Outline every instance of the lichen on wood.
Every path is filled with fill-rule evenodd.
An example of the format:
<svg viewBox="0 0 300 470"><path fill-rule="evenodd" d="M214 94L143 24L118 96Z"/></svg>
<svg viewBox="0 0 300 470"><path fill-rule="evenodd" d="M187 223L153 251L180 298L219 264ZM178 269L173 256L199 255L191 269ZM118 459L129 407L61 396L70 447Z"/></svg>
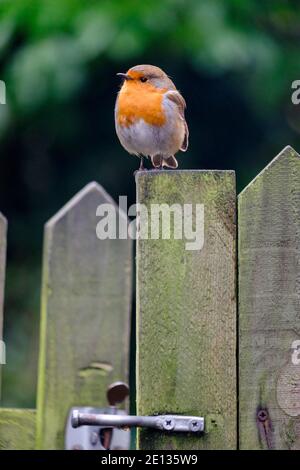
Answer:
<svg viewBox="0 0 300 470"><path fill-rule="evenodd" d="M244 190L238 197L239 243L239 410L240 448L245 449L300 449L300 424L299 391L300 366L292 363L294 341L300 340L300 219L299 215L300 201L300 156L290 147L286 147ZM258 423L257 414L260 409L266 410L269 418L264 428ZM266 438L266 425L270 438Z"/></svg>
<svg viewBox="0 0 300 470"><path fill-rule="evenodd" d="M139 415L168 414L178 414L204 416L206 421L206 430L203 436L166 434L157 431L141 430L138 434L138 447L142 449L235 449L237 444L236 415L236 264L235 235L236 231L235 208L235 173L230 171L166 171L138 172L136 179L137 187L137 201L150 209L151 204L204 204L204 247L195 251L186 250L185 239L174 239L172 229L170 239L138 239L137 244L137 411Z"/></svg>
<svg viewBox="0 0 300 470"><path fill-rule="evenodd" d="M96 227L99 220L96 216L97 207L101 204L109 204L118 209L111 197L96 183L90 183L46 224L45 230L42 289L40 355L39 366L37 408L37 447L44 449L64 449L64 434L67 415L71 406L89 406L102 407L107 405L106 392L107 386L117 380L128 380L130 311L131 300L132 240L99 240L96 235Z"/></svg>
<svg viewBox="0 0 300 470"><path fill-rule="evenodd" d="M35 410L27 409L18 409L0 408L0 450L34 450L36 441L35 437L36 425L36 414Z"/></svg>

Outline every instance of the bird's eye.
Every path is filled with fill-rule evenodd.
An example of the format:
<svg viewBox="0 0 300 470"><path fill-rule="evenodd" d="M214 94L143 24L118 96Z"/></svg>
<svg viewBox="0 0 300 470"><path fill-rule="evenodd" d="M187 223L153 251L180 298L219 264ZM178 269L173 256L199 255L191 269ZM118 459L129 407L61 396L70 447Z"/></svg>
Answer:
<svg viewBox="0 0 300 470"><path fill-rule="evenodd" d="M142 77L141 76L140 81L144 83L145 82L148 80L147 77Z"/></svg>

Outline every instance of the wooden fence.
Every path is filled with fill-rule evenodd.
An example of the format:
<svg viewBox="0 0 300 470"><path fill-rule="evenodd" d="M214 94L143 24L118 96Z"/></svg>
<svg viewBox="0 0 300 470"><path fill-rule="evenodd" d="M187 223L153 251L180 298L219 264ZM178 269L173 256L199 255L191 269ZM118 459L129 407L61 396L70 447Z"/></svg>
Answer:
<svg viewBox="0 0 300 470"><path fill-rule="evenodd" d="M106 203L115 204L109 195L96 183L91 183L80 192L46 224L44 237L39 366L36 410L0 409L0 448L9 449L64 449L64 436L66 417L71 406L106 406L106 387L118 379L128 381L132 254L131 240L97 240L96 233L97 218L96 213L98 205Z"/></svg>
<svg viewBox="0 0 300 470"><path fill-rule="evenodd" d="M189 170L140 172L136 176L137 200L150 214L149 220L139 217L139 229L145 233L151 225L153 204L202 206L204 218L201 226L197 226L194 212L189 213L189 221L194 230L203 231L204 243L198 250L186 250L187 240L175 236L175 224L171 225L170 239L165 239L161 232L158 237L139 238L137 242L136 276L137 340L136 368L137 382L137 413L143 415L172 413L205 416L205 431L203 435L178 435L142 429L138 432L137 447L148 449L300 449L300 156L288 146L236 197L234 172ZM65 421L69 408L75 405L100 407L106 404L105 389L114 380L128 380L128 362L132 264L131 240L99 240L96 236L96 208L103 203L115 203L97 183L90 183L46 224L44 242L40 350L36 410L0 409L0 449L63 449ZM1 319L5 265L6 220L0 216L0 315Z"/></svg>

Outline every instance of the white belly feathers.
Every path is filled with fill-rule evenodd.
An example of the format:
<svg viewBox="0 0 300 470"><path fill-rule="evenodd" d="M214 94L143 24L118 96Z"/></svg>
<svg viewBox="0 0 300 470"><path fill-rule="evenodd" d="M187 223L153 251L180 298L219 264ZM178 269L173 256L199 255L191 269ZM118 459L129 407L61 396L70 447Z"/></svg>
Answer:
<svg viewBox="0 0 300 470"><path fill-rule="evenodd" d="M142 119L139 120L129 126L120 126L116 118L116 131L121 143L129 153L137 155L152 156L156 155L169 156L177 152L181 146L184 138L185 132L184 124L178 117L178 111L176 105L169 100L164 98L163 100L163 104L166 115L166 124L159 126L150 125ZM117 102L115 112L117 113Z"/></svg>

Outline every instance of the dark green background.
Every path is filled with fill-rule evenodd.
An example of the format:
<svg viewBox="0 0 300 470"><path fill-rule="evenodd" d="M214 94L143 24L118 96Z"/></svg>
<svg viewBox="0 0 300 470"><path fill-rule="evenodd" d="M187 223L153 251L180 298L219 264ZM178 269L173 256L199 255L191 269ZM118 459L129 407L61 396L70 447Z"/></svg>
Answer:
<svg viewBox="0 0 300 470"><path fill-rule="evenodd" d="M5 80L7 88L7 105L0 105L0 209L9 220L7 277L5 307L5 335L8 363L4 368L3 401L4 405L34 406L35 396L39 319L40 273L43 225L60 207L89 181L98 180L112 196L129 195L129 203L134 202L135 192L133 173L139 161L125 152L118 143L114 130L113 109L119 83L115 74L141 62L161 66L174 80L188 103L187 118L190 129L190 147L188 153L179 155L179 168L203 168L236 169L239 190L243 188L285 145L290 144L300 151L300 107L291 104L291 83L300 77L300 8L297 0L196 0L107 1L61 0L1 0L0 5L0 79Z"/></svg>

